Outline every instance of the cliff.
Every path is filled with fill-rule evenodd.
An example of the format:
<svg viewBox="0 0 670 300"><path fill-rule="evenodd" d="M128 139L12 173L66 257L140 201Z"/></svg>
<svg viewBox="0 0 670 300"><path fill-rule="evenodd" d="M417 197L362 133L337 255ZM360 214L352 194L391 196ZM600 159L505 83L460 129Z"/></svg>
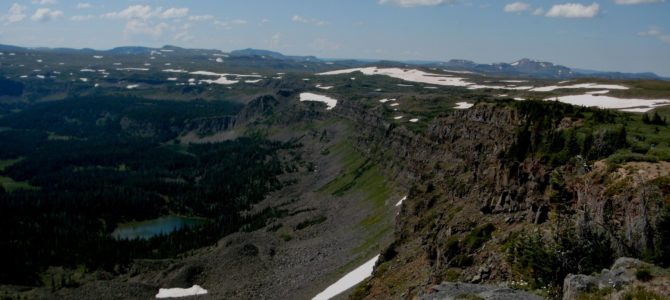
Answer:
<svg viewBox="0 0 670 300"><path fill-rule="evenodd" d="M545 297L560 297L563 279L567 274L598 271L621 256L642 257L660 262L667 259L661 247L667 243L668 237L660 226L666 219L665 209L668 190L663 180L670 170L666 163L631 163L616 165L605 163L603 151L613 143L606 139L608 132L595 132L595 143L573 151L566 142L565 158L548 160L537 145L547 138L581 128L587 119L570 108L554 104L531 103L522 105L481 103L469 110L458 111L435 119L424 132L413 132L384 120L379 111L363 109L344 101L335 112L358 123L359 132L355 137L357 148L384 166L387 173L408 190L408 197L397 217L394 242L383 252L372 279L355 294L356 298L408 298L431 291L431 287L444 281L458 281L495 283L521 289L538 290ZM538 121L542 108L549 112ZM593 159L582 157L585 148Z"/></svg>

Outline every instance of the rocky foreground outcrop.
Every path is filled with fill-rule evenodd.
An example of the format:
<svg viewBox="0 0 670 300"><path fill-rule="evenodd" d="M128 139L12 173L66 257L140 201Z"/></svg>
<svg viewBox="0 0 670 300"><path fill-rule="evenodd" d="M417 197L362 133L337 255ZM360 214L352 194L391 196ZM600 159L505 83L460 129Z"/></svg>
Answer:
<svg viewBox="0 0 670 300"><path fill-rule="evenodd" d="M670 279L668 271L636 259L623 257L616 260L611 269L604 269L601 273L592 275L568 275L564 281L563 292L563 300L594 299L609 299L613 300L626 299L670 299Z"/></svg>

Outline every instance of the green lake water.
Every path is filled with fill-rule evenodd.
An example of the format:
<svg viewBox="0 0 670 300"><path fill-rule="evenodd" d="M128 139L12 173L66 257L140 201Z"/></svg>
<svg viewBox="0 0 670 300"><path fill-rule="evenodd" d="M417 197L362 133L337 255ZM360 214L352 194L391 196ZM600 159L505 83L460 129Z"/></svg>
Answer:
<svg viewBox="0 0 670 300"><path fill-rule="evenodd" d="M149 239L152 237L162 234L167 234L185 227L195 227L203 224L206 220L199 218L191 218L171 215L147 221L119 224L112 234L113 237L117 239Z"/></svg>

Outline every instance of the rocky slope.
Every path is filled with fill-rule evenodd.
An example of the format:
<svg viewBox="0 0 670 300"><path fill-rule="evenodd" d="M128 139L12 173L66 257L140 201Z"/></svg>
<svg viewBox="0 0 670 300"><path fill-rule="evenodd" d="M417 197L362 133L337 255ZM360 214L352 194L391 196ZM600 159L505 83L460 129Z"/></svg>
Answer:
<svg viewBox="0 0 670 300"><path fill-rule="evenodd" d="M657 180L669 174L665 164L626 164L610 170L601 161L592 166L576 154L561 166L553 166L531 152L520 159L513 158L518 153L519 129L534 122L528 112L511 106L485 103L435 120L423 135L386 123L373 112L357 110L345 103L340 109L341 113L355 117L362 131L357 140L359 148L378 160L396 180L405 184L410 193L396 221L395 242L385 250L372 279L357 292L356 297L377 298L411 298L444 281L491 282L503 283L516 288L537 289L546 297L558 297L563 277L569 273L590 272L611 263L614 257L650 255L666 242L662 232L664 201L669 192ZM580 120L557 119L551 127L541 129L549 132L579 126ZM594 145L598 149L608 143L597 136ZM543 261L542 255L547 255L547 265L537 265L537 260Z"/></svg>

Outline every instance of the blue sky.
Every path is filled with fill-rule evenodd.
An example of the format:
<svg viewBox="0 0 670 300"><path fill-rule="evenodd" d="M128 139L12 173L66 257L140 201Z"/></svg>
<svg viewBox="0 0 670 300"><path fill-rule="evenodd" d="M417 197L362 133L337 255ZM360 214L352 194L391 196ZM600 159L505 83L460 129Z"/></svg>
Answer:
<svg viewBox="0 0 670 300"><path fill-rule="evenodd" d="M651 71L670 77L670 0L567 0L563 1L435 0L116 0L1 0L0 5L0 43L27 46L65 47L105 49L124 45L161 46L167 44L193 48L214 48L228 51L248 47L274 50L289 54L318 56L332 58L366 58L408 60L429 60L468 59L483 63L510 62L525 57L549 61L572 67L632 72Z"/></svg>

